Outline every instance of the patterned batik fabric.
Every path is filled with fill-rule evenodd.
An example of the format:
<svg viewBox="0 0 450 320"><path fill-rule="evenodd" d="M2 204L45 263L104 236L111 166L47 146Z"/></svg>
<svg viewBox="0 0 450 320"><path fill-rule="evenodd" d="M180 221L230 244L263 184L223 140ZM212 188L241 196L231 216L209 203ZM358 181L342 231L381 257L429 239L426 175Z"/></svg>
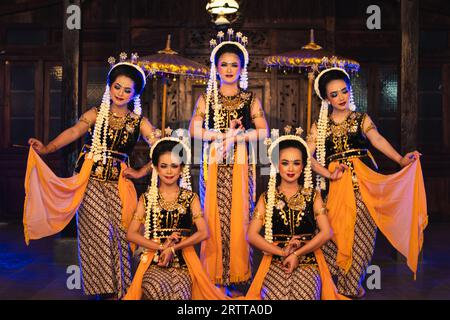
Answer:
<svg viewBox="0 0 450 320"><path fill-rule="evenodd" d="M131 282L130 262L131 258L131 252L126 237L126 232L121 225L121 202L119 196L117 182L101 182L91 178L88 183L84 198L79 208L77 218L78 232L79 260L81 267L84 293L88 295L113 294L120 298L125 294Z"/></svg>
<svg viewBox="0 0 450 320"><path fill-rule="evenodd" d="M320 300L321 296L321 282L320 273L317 265L299 265L293 272L289 274L284 271L280 261L272 261L268 272L264 280L261 295L264 300Z"/></svg>
<svg viewBox="0 0 450 320"><path fill-rule="evenodd" d="M377 227L362 199L360 192L355 189L356 211L356 218L354 236L354 240L352 250L352 264L347 274L344 274L342 270L336 265L337 247L333 241L328 241L322 248L326 261L332 275L337 277L337 288L339 293L346 296L354 297L358 296L362 283L365 277L367 267L372 259L374 251L376 237Z"/></svg>
<svg viewBox="0 0 450 320"><path fill-rule="evenodd" d="M142 299L147 300L191 300L192 282L188 269L184 268L169 268L152 265L147 270L144 275L142 283L142 293L143 291Z"/></svg>
<svg viewBox="0 0 450 320"><path fill-rule="evenodd" d="M230 280L230 253L230 241L231 219L232 193L232 179L233 165L218 166L217 193L218 205L220 226L221 228L222 252L223 269L222 278L222 283L216 283L218 284L226 286L233 284ZM253 198L253 183L251 166L249 166L249 209L252 209L254 205ZM249 262L252 266L252 250L249 250L250 258Z"/></svg>

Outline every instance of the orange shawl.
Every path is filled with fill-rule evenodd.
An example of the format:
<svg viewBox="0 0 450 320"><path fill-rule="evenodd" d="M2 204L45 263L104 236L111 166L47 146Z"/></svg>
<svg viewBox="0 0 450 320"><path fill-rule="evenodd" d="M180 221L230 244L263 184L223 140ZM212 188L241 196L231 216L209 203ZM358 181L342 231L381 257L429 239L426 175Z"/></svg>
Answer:
<svg viewBox="0 0 450 320"><path fill-rule="evenodd" d="M319 248L314 253L318 264L322 286L321 291L321 300L348 300L350 299L342 295L338 294L322 252ZM272 256L270 255L264 255L254 279L244 299L247 300L262 300L261 294L262 286L267 273L269 270L271 264Z"/></svg>
<svg viewBox="0 0 450 320"><path fill-rule="evenodd" d="M394 174L388 175L382 175L370 169L360 160L356 158L350 160L353 164L362 198L377 226L396 249L407 258L407 265L416 275L417 268L417 260L423 244L423 232L428 222L425 191L420 161L416 161ZM356 216L356 203L352 183L351 173L348 169L340 180L331 182L327 203L328 215L334 235L333 240L339 249L336 260L337 265L347 273L352 263L352 250L354 238L354 231ZM329 170L333 171L339 163L334 162L329 165Z"/></svg>
<svg viewBox="0 0 450 320"><path fill-rule="evenodd" d="M30 147L25 178L25 195L23 220L25 240L28 245L29 241L52 235L57 233L64 229L74 216L83 198L89 179L93 163L92 159L86 159L83 164L80 173L68 178L58 178L33 149ZM137 205L137 196L133 183L120 175L118 183L119 194L122 204L122 226L127 229ZM121 168L123 171L126 167L126 163L121 163Z"/></svg>
<svg viewBox="0 0 450 320"><path fill-rule="evenodd" d="M233 166L232 183L231 228L230 233L230 281L234 283L248 280L251 275L251 271L249 261L249 246L246 240L246 236L249 220L248 161L246 146L243 144L238 144L235 154L235 162ZM200 255L202 263L207 273L213 283L222 283L223 264L221 231L217 195L218 165L216 159L216 150L212 144L210 153L208 169L208 175L204 208L205 210L205 218L208 224L210 233L210 238L202 242ZM238 159L242 154L244 159Z"/></svg>
<svg viewBox="0 0 450 320"><path fill-rule="evenodd" d="M182 253L188 267L192 282L192 300L229 300L229 298L219 289L212 284L208 276L203 269L200 261L193 246L182 249ZM147 252L144 252L142 256L138 267L133 279L132 283L127 292L123 300L140 300L142 297L142 281L145 273L152 262L155 251L151 251Z"/></svg>

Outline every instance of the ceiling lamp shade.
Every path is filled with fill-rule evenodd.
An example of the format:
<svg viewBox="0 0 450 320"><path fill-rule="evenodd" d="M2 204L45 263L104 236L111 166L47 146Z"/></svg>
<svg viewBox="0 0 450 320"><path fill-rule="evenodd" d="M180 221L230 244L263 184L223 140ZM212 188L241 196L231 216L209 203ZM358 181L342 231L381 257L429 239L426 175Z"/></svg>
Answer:
<svg viewBox="0 0 450 320"><path fill-rule="evenodd" d="M239 8L239 4L234 0L211 0L207 3L206 8L206 10L211 14L220 15L233 14L237 12Z"/></svg>

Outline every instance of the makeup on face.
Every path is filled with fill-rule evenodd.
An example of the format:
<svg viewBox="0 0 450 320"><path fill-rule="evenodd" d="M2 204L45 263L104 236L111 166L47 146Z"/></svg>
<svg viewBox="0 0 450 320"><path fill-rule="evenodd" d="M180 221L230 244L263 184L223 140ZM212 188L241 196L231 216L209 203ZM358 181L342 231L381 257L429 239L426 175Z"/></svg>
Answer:
<svg viewBox="0 0 450 320"><path fill-rule="evenodd" d="M220 77L221 81L228 83L232 83L237 81L241 72L240 59L236 54L230 53L225 53L219 58L218 65L218 73Z"/></svg>
<svg viewBox="0 0 450 320"><path fill-rule="evenodd" d="M291 182L295 181L299 178L301 174L303 169L302 156L301 152L296 148L287 148L282 150L281 150L280 154L279 171L281 178L287 181L287 182Z"/></svg>
<svg viewBox="0 0 450 320"><path fill-rule="evenodd" d="M330 103L334 108L343 109L344 109L348 107L349 97L349 90L344 80L333 80L328 83L327 88L327 96Z"/></svg>
<svg viewBox="0 0 450 320"><path fill-rule="evenodd" d="M168 185L170 185L177 182L181 174L182 168L181 162L179 158L171 153L167 152L160 156L159 161L157 168L158 174L161 181Z"/></svg>
<svg viewBox="0 0 450 320"><path fill-rule="evenodd" d="M118 76L111 86L110 95L112 100L115 105L120 106L124 105L129 103L133 97L135 92L134 87L134 82L129 78L125 76Z"/></svg>

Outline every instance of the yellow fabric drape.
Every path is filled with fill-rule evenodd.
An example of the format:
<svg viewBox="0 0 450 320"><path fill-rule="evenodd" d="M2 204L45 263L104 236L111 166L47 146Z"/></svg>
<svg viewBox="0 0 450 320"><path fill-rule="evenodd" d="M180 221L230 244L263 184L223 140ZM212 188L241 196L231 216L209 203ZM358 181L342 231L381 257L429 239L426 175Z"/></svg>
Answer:
<svg viewBox="0 0 450 320"><path fill-rule="evenodd" d="M53 235L61 231L71 220L75 214L83 198L89 179L93 163L92 159L85 159L82 167L80 173L68 178L58 178L33 149L30 147L25 178L25 195L23 220L25 240L28 245L30 240L33 240L48 236ZM131 220L134 212L137 206L137 198L135 189L133 183L121 175L118 182L119 194L122 204L122 225L126 230ZM126 164L121 163L122 170L126 169Z"/></svg>
<svg viewBox="0 0 450 320"><path fill-rule="evenodd" d="M121 201L122 207L121 223L124 230L128 230L128 228L132 220L134 213L136 210L138 201L137 200L137 194L134 185L130 179L124 178L122 174L119 175L118 185L119 197ZM123 161L121 164L121 174L128 167Z"/></svg>
<svg viewBox="0 0 450 320"><path fill-rule="evenodd" d="M230 278L231 282L242 282L248 280L251 275L249 260L249 246L246 240L246 236L249 220L248 161L248 156L245 144L238 144L235 153L235 162L233 166L232 189L232 196L230 236ZM215 148L212 144L210 153L208 169L208 175L205 200L205 217L209 226L210 236L208 240L202 242L201 251L201 258L203 266L210 278L215 283L222 283L223 264L222 257L222 243L218 204L217 201L217 179L218 167Z"/></svg>
<svg viewBox="0 0 450 320"><path fill-rule="evenodd" d="M351 300L343 295L338 294L322 252L319 248L314 253L318 264L320 275L322 287L321 288L321 300ZM271 264L272 256L270 255L264 255L257 272L249 289L246 295L243 299L248 300L261 300L261 292L263 283Z"/></svg>
<svg viewBox="0 0 450 320"><path fill-rule="evenodd" d="M383 175L372 170L359 159L351 159L357 178L362 198L377 226L396 249L407 258L407 264L415 276L417 269L417 260L423 244L423 232L427 225L428 221L426 202L426 197L420 160L417 160L395 174ZM356 206L351 177L351 173L347 170L343 175L342 179L331 182L327 203L328 215L334 234L333 238L338 248L336 263L347 273L352 263L352 251L356 213ZM330 172L334 170L338 164L334 162L329 165Z"/></svg>
<svg viewBox="0 0 450 320"><path fill-rule="evenodd" d="M182 253L187 265L192 282L192 300L231 300L222 291L213 285L208 276L203 269L200 261L193 246L182 249ZM142 297L142 282L144 275L151 263L155 252L154 251L144 252L132 282L123 300L140 300Z"/></svg>
<svg viewBox="0 0 450 320"><path fill-rule="evenodd" d="M139 264L134 276L131 284L127 291L126 295L121 299L126 300L140 300L142 296L142 285L143 277L145 273L150 265L154 257L155 251L147 251L142 254Z"/></svg>

